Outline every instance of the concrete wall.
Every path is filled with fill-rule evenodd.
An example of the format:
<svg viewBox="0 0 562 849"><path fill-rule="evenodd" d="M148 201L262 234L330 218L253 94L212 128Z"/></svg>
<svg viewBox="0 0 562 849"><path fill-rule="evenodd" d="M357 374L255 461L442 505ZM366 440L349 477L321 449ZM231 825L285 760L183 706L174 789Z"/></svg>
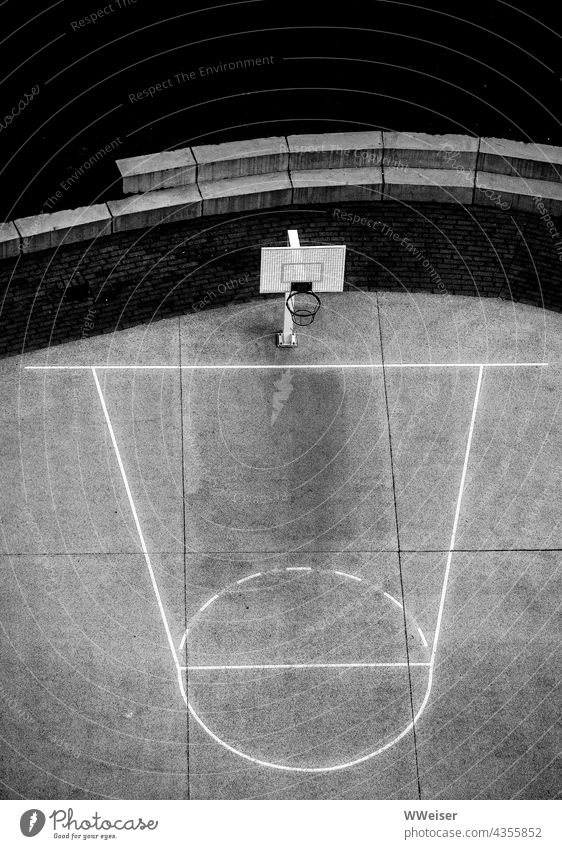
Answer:
<svg viewBox="0 0 562 849"><path fill-rule="evenodd" d="M562 311L562 240L557 221L546 214L504 211L495 206L466 207L460 204L385 202L372 201L369 191L364 199L298 207L290 206L200 218L184 217L179 204L180 218L145 230L121 230L111 237L60 245L53 249L9 257L0 262L0 355L7 355L186 313L192 313L232 301L243 301L258 295L260 246L286 244L286 229L297 227L303 244L347 244L346 285L350 288L433 292L437 298L457 294L508 299ZM179 214L175 203L170 203L171 217Z"/></svg>
<svg viewBox="0 0 562 849"><path fill-rule="evenodd" d="M89 207L24 218L0 225L0 353L5 354L76 338L196 308L204 308L258 293L259 245L284 244L288 227L300 227L303 243L344 243L349 246L347 284L364 288L397 287L510 298L558 310L562 303L562 221L562 148L494 139L374 131L293 136L190 148L118 161L127 197Z"/></svg>
<svg viewBox="0 0 562 849"><path fill-rule="evenodd" d="M188 148L118 160L124 192L133 196L86 208L33 216L0 225L0 258L49 249L72 242L90 240L128 230L143 229L195 217L270 209L280 206L368 200L493 206L503 210L539 212L538 199L550 216L562 215L562 149L550 146L457 135L433 136L421 133L371 131L367 132L296 135Z"/></svg>

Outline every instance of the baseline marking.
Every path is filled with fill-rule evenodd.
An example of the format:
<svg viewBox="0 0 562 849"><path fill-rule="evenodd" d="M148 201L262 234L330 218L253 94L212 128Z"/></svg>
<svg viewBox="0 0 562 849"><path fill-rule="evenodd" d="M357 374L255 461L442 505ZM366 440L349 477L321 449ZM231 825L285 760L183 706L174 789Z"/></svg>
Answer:
<svg viewBox="0 0 562 849"><path fill-rule="evenodd" d="M412 368L476 368L489 367L502 368L525 367L549 367L549 362L454 362L452 363L355 363L297 364L223 364L201 365L98 365L91 366L79 365L47 365L25 366L24 370L32 371L59 370L93 370L98 371L109 370L203 370L283 370L344 369Z"/></svg>
<svg viewBox="0 0 562 849"><path fill-rule="evenodd" d="M366 662L332 663L304 663L282 664L251 664L229 665L189 665L181 668L189 671L194 670L206 671L249 670L280 669L334 669L357 668L393 668L416 667L429 667L431 662L405 662L376 662L372 663Z"/></svg>

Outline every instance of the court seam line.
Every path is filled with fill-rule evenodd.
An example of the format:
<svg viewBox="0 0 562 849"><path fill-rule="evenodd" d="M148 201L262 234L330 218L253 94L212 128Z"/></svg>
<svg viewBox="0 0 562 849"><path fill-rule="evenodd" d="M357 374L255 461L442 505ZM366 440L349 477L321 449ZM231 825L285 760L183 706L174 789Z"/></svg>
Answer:
<svg viewBox="0 0 562 849"><path fill-rule="evenodd" d="M184 623L185 631L179 651L181 653L185 644L185 661L188 665L188 648L187 644L188 628L187 582L187 545L186 522L185 471L184 419L183 402L183 372L181 368L182 364L182 327L181 316L178 316L178 364L180 368L178 373L179 379L180 421L181 456L182 500L183 561L183 572L184 584L183 588L184 602ZM190 715L187 710L186 715L186 780L187 800L190 800ZM187 669L185 675L185 692L188 699L189 687Z"/></svg>
<svg viewBox="0 0 562 849"><path fill-rule="evenodd" d="M49 365L24 366L24 370L28 371L69 370L177 370L209 371L222 370L288 370L341 369L378 369L401 368L479 368L486 367L495 368L546 367L551 364L547 362L532 361L534 362L463 362L441 363L338 363L296 364L239 364L175 365Z"/></svg>
<svg viewBox="0 0 562 849"><path fill-rule="evenodd" d="M124 485L146 564L154 591L170 649L177 671L181 668L171 633L148 551L128 481L111 421L95 368L91 367L92 374L95 382L105 419Z"/></svg>
<svg viewBox="0 0 562 849"><path fill-rule="evenodd" d="M382 327L379 296L377 291L376 296L376 304L380 352L382 368L382 381L388 438L390 468L395 525L399 577L405 649L406 659L410 663L408 628L406 613L400 535L393 448L391 428L390 406L389 402L384 351L384 339ZM416 715L414 709L414 701L410 668L408 664L408 686L415 768L419 801L422 797L421 780L419 766L416 725ZM398 602L387 593L384 594L394 602ZM431 675L432 668L430 665L428 679Z"/></svg>

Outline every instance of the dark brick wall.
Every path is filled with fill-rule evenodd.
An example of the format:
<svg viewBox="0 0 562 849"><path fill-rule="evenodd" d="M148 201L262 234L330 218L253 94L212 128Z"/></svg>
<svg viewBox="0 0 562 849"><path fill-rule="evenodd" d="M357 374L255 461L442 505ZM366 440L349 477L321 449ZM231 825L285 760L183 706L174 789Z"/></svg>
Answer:
<svg viewBox="0 0 562 849"><path fill-rule="evenodd" d="M241 215L211 217L145 231L136 231L0 262L0 355L8 355L214 306L255 296L258 290L260 246L286 243L286 229L298 228L302 244L343 243L348 245L347 280L348 287L455 293L480 297L500 297L559 311L562 307L562 252L543 221L535 215L449 205L421 204L415 207L392 203L353 203L312 207L269 210Z"/></svg>

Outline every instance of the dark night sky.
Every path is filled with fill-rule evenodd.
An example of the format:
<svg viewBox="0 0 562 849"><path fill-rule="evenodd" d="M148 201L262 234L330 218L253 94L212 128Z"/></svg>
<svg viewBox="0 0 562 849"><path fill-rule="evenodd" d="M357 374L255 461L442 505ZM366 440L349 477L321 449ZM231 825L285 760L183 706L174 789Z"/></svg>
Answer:
<svg viewBox="0 0 562 849"><path fill-rule="evenodd" d="M559 102L561 89L560 38L554 23L556 5L494 0L466 4L430 0L421 4L372 0L334 4L253 0L193 11L187 4L125 0L33 4L8 0L0 6L2 53L2 107L0 111L3 220L41 211L66 178L99 149L115 141L114 149L68 190L52 209L69 208L121 195L115 158L199 143L300 132L385 128L436 133L458 132L562 145ZM3 119L34 86L40 90L11 124ZM269 57L269 64L230 70L223 68L228 62ZM164 90L132 103L132 95L170 79ZM76 21L105 7L107 13L80 27ZM204 75L198 68L216 67Z"/></svg>

